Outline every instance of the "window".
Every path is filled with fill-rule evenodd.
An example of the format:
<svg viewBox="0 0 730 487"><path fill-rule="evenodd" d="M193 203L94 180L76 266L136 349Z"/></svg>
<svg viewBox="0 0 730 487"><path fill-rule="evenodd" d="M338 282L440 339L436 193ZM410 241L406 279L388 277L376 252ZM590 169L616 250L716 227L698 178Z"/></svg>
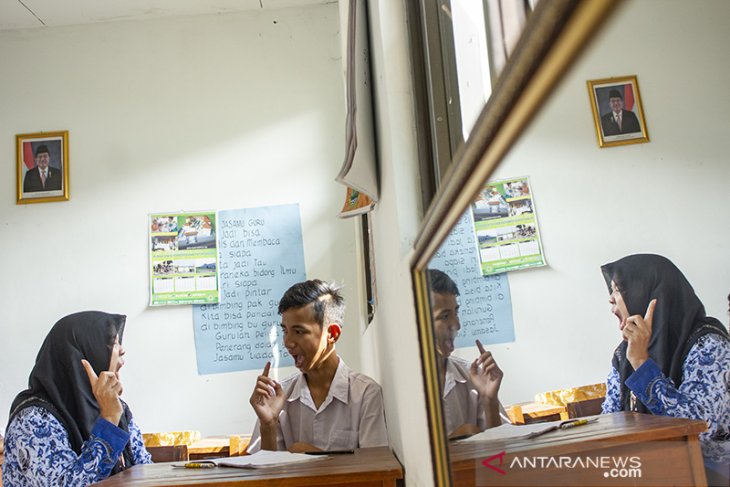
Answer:
<svg viewBox="0 0 730 487"><path fill-rule="evenodd" d="M439 185L459 148L464 142L491 94L492 87L510 54L515 48L536 0L417 0L406 2L410 30L411 52L414 69L414 87L417 134L419 143L423 208L428 208Z"/></svg>

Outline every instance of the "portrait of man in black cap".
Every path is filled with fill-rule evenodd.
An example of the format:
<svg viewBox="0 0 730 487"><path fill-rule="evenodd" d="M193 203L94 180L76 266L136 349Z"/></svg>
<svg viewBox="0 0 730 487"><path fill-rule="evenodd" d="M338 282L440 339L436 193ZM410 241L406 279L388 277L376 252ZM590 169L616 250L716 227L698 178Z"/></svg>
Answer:
<svg viewBox="0 0 730 487"><path fill-rule="evenodd" d="M609 92L609 99L610 111L601 117L601 123L604 137L625 134L641 132L641 127L636 115L631 111L624 110L624 106L623 97L620 90L616 88L611 88Z"/></svg>
<svg viewBox="0 0 730 487"><path fill-rule="evenodd" d="M58 191L62 189L63 177L61 170L50 165L51 161L51 154L47 145L43 143L39 145L35 148L34 156L35 166L27 171L24 177L23 186L23 193L47 191Z"/></svg>

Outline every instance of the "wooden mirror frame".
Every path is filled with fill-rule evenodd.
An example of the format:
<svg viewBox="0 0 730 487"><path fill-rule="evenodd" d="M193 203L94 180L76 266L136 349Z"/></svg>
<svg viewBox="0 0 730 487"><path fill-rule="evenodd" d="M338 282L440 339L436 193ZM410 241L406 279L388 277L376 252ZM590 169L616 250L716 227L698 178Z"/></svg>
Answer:
<svg viewBox="0 0 730 487"><path fill-rule="evenodd" d="M450 466L443 415L431 316L426 272L429 262L458 220L491 174L520 136L581 51L621 2L614 0L542 0L531 16L521 39L494 88L491 96L474 126L469 139L457 153L424 219L416 241L411 267L415 300L424 384L429 422L434 482L440 486L451 485Z"/></svg>

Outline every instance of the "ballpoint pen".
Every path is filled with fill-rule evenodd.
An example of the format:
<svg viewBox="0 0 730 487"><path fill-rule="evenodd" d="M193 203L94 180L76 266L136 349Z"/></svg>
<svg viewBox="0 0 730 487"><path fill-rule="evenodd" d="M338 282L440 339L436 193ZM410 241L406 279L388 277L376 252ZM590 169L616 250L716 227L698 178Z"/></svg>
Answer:
<svg viewBox="0 0 730 487"><path fill-rule="evenodd" d="M333 450L327 451L324 450L320 451L306 451L303 453L310 455L329 455L350 454L354 454L354 450Z"/></svg>
<svg viewBox="0 0 730 487"><path fill-rule="evenodd" d="M560 424L559 428L562 429L566 429L570 428L584 425L597 421L598 418L594 418L590 419L581 419L572 421L565 423Z"/></svg>
<svg viewBox="0 0 730 487"><path fill-rule="evenodd" d="M562 430L584 425L595 422L599 419L598 418L582 419L577 419L565 421L561 422L543 430L536 431L528 435L527 438L535 438L543 435L550 432L558 430Z"/></svg>
<svg viewBox="0 0 730 487"><path fill-rule="evenodd" d="M201 461L195 461L187 462L183 464L177 464L171 466L178 468L203 469L214 468L218 465L214 461L206 460Z"/></svg>

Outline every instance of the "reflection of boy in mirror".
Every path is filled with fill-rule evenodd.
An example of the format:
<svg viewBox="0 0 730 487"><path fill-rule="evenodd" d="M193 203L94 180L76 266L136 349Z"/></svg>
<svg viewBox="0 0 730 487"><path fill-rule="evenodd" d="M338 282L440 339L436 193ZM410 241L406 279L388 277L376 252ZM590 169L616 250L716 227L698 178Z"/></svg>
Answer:
<svg viewBox="0 0 730 487"><path fill-rule="evenodd" d="M460 326L458 314L459 306L457 299L459 292L455 282L443 271L431 269L429 275L431 307L437 352L443 361L441 371L444 390L442 395L447 434L451 437L473 434L501 424L503 419L507 418L499 402L498 395L503 373L496 363L490 352L485 350L479 340L475 341L481 355L472 362L451 355L455 348L454 341Z"/></svg>

